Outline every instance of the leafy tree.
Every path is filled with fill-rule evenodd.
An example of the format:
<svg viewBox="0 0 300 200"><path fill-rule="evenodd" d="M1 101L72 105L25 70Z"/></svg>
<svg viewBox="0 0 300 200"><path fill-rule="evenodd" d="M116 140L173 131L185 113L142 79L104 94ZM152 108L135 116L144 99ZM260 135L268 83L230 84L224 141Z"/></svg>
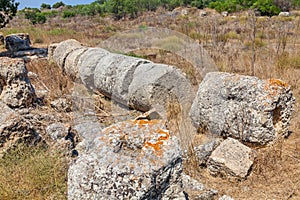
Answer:
<svg viewBox="0 0 300 200"><path fill-rule="evenodd" d="M293 8L300 8L300 0L292 0L292 4Z"/></svg>
<svg viewBox="0 0 300 200"><path fill-rule="evenodd" d="M18 6L19 4L18 2L16 3L15 4L14 0L0 0L0 28L2 28L6 26L12 18L16 15Z"/></svg>
<svg viewBox="0 0 300 200"><path fill-rule="evenodd" d="M22 12L24 13L25 17L25 18L30 20L32 24L42 24L46 22L46 15L39 10L40 9L34 8L25 8Z"/></svg>
<svg viewBox="0 0 300 200"><path fill-rule="evenodd" d="M40 7L42 9L51 9L51 5L49 4L42 3Z"/></svg>
<svg viewBox="0 0 300 200"><path fill-rule="evenodd" d="M275 5L273 0L258 0L253 4L252 8L254 8L260 11L262 15L270 16L277 15L278 15L281 10Z"/></svg>
<svg viewBox="0 0 300 200"><path fill-rule="evenodd" d="M110 0L107 5L108 7L108 11L113 14L116 19L120 19L124 17L126 13L125 12L125 5L123 0Z"/></svg>
<svg viewBox="0 0 300 200"><path fill-rule="evenodd" d="M60 7L65 6L65 4L61 1L59 2L55 2L57 3L53 4L52 8L55 8L56 9Z"/></svg>

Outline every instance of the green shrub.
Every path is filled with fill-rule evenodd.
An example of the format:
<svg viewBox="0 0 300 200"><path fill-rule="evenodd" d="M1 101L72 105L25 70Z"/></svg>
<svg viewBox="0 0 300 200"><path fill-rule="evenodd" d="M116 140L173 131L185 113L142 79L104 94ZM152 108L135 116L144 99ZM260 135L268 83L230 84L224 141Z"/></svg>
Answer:
<svg viewBox="0 0 300 200"><path fill-rule="evenodd" d="M50 4L42 3L40 7L42 9L51 9L51 5Z"/></svg>
<svg viewBox="0 0 300 200"><path fill-rule="evenodd" d="M76 15L75 11L71 10L64 10L62 16L64 18L68 18L76 16Z"/></svg>
<svg viewBox="0 0 300 200"><path fill-rule="evenodd" d="M45 14L40 11L39 9L35 8L27 8L22 11L24 14L26 19L30 20L32 24L41 24L45 23L47 19Z"/></svg>
<svg viewBox="0 0 300 200"><path fill-rule="evenodd" d="M53 4L52 8L55 8L56 9L60 7L65 6L65 4L61 1L59 2L55 2L57 3Z"/></svg>

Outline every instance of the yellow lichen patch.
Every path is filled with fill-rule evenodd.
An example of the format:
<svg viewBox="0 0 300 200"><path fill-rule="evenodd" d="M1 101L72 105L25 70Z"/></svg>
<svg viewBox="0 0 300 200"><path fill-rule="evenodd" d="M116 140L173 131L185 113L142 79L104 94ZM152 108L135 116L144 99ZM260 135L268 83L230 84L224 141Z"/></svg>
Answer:
<svg viewBox="0 0 300 200"><path fill-rule="evenodd" d="M155 142L151 142L147 141L144 143L144 147L148 148L151 147L156 151L160 150L162 144L163 146L164 142L164 141L168 140L170 136L169 131L160 129L158 131L157 129L157 134L159 134L162 136L159 136L157 140Z"/></svg>
<svg viewBox="0 0 300 200"><path fill-rule="evenodd" d="M283 81L279 79L269 79L269 84L273 86L286 87L289 85Z"/></svg>
<svg viewBox="0 0 300 200"><path fill-rule="evenodd" d="M140 127L150 125L159 123L161 120L152 120L142 119L140 120L133 120L133 123L138 125Z"/></svg>
<svg viewBox="0 0 300 200"><path fill-rule="evenodd" d="M265 83L264 88L267 92L268 90L268 92L270 96L269 98L273 98L271 97L278 95L280 91L284 88L288 87L288 84L281 80L277 79L270 79Z"/></svg>

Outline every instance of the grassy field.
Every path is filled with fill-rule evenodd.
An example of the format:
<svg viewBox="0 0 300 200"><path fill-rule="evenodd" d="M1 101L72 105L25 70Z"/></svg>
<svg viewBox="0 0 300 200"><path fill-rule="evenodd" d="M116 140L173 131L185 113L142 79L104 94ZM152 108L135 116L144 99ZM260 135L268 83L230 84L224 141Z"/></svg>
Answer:
<svg viewBox="0 0 300 200"><path fill-rule="evenodd" d="M4 35L19 32L25 32L29 33L34 47L46 46L52 43L73 38L89 46L96 46L102 41L108 38L117 32L140 27L160 27L172 29L188 35L205 48L216 64L220 71L256 76L263 79L272 78L278 78L288 83L292 88L296 101L295 110L291 124L291 133L290 137L279 141L275 144L263 149L257 149L257 158L251 175L244 181L238 182L209 176L206 170L200 169L195 162L190 162L185 165L185 171L193 177L218 190L220 194L227 194L237 199L300 199L300 112L299 108L300 88L300 19L299 15L288 17L254 17L245 12L226 17L222 17L212 10L207 10L208 16L200 17L198 10L190 8L185 16L179 15L174 17L161 10L155 12L149 12L134 20L127 19L116 22L109 17L77 17L64 19L57 17L48 19L47 23L40 25L31 25L28 21L16 18L7 28L2 29ZM66 184L65 180L66 172L66 167L61 160L43 150L33 150L27 149L28 154L22 156L23 158L15 160L17 153L0 161L0 199L65 199ZM184 70L190 69L191 65L171 52L155 51L156 56L149 56L146 51L140 51L135 53L157 62L175 65ZM44 76L40 78L44 83L53 84L45 74L43 69ZM27 180L34 175L39 179L32 183ZM38 74L42 66L37 67L33 64L32 68ZM197 84L196 78L191 75L193 83ZM53 95L62 95L61 91L57 91ZM46 162L34 162L41 159ZM46 184L47 191L42 190ZM201 142L201 138L194 140Z"/></svg>

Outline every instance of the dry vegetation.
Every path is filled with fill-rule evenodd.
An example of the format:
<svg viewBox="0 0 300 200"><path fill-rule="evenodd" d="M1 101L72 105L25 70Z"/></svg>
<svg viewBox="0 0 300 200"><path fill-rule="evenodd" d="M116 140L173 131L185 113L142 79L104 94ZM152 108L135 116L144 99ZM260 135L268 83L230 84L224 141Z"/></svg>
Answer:
<svg viewBox="0 0 300 200"><path fill-rule="evenodd" d="M300 96L300 16L284 17L252 17L245 13L236 13L236 16L222 17L218 15L212 10L207 10L208 16L201 17L196 9L189 9L187 16L172 16L164 11L149 12L134 20L128 20L114 21L110 18L92 17L77 17L65 19L55 18L49 19L47 23L42 25L30 25L28 21L16 19L6 28L2 30L5 35L16 32L29 32L34 46L46 46L51 43L73 38L89 46L95 46L116 32L146 26L170 28L188 35L204 46L214 60L220 71L230 72L249 75L253 74L261 78L278 78L283 80L291 86L296 100L295 110L291 125L291 136L263 149L257 149L257 158L251 175L244 181L234 181L211 177L204 169L199 169L195 162L189 162L185 167L186 172L207 185L218 190L220 194L227 194L237 199L300 199L300 126L298 122L300 118L299 102ZM17 181L13 184L26 185L28 180L19 179L29 174L22 174L22 170L34 170L40 166L25 167L36 159L40 159L39 154L46 155L42 150L32 156L27 155L28 161L22 160L12 160L13 164L6 166L2 164L8 161L1 160L0 173L0 196L3 195L3 187L12 191L6 184L12 184L10 181ZM41 66L36 68L30 63L29 68L39 74L42 82L46 84L49 89L59 89L52 94L56 96L62 95L72 87L63 82L61 88L56 86L62 80L56 81L55 77L62 77ZM145 52L143 56L157 62L163 62L175 65L185 70L190 68L190 64L170 53L156 51L157 56L147 56ZM51 155L50 158L44 157L49 166L45 162L45 174L41 170L39 176L47 176L51 177L50 172L56 174L66 167L59 168L56 161L51 161L56 157ZM54 195L58 195L56 199L66 198L60 192L66 188L62 185L58 186L51 182L50 187L54 187ZM29 199L39 199L37 190L43 192L43 187L38 186L30 189L36 195ZM201 142L203 136L199 135L195 141ZM16 196L3 199L24 199ZM134 53L143 54L142 50ZM19 166L14 171L12 166ZM196 82L196 78L192 77L193 82ZM11 171L11 175L4 174ZM13 180L9 179L13 173Z"/></svg>

